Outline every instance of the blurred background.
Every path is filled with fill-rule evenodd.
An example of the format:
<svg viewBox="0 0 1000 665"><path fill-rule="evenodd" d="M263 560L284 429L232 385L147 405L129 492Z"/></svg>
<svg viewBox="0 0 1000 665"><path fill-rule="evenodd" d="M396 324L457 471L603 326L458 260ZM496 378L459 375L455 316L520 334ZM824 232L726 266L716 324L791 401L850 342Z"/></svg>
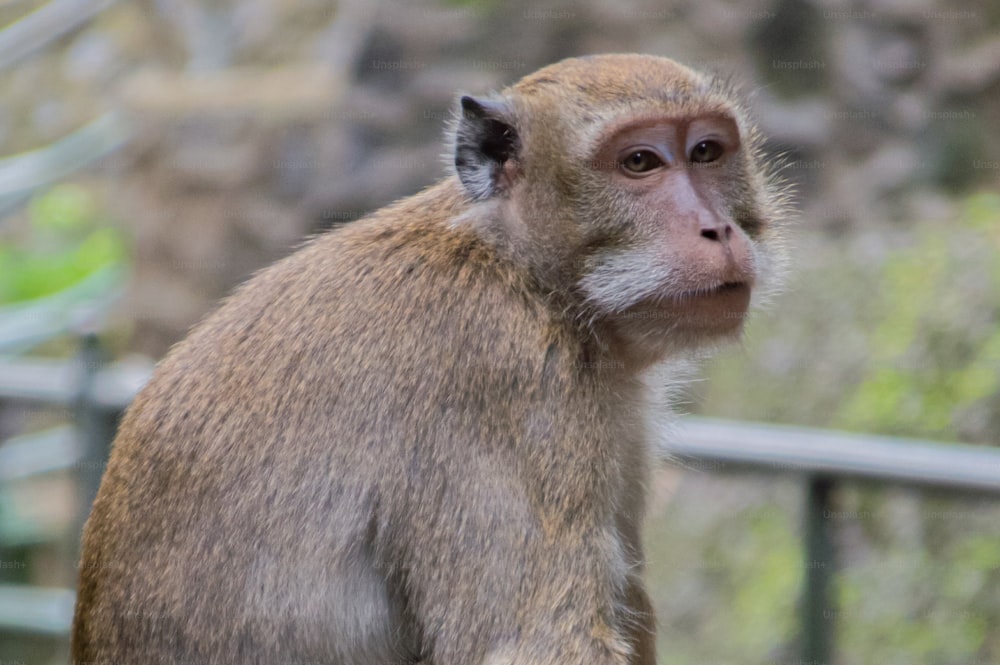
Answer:
<svg viewBox="0 0 1000 665"><path fill-rule="evenodd" d="M0 382L0 665L66 663L79 530L99 478L116 418L157 359L224 295L257 269L294 250L306 236L352 221L445 175L442 140L457 92L489 92L562 57L619 50L659 54L733 78L745 90L773 155L783 155L800 211L792 239L793 270L787 291L750 322L744 345L718 355L687 390L683 407L689 413L732 420L723 429L735 449L751 434L808 448L818 433L800 429L754 430L753 420L864 434L832 439L833 462L820 469L777 459L753 461L692 453L658 470L647 538L649 575L660 624L660 662L672 665L784 664L981 665L1000 663L1000 457L1000 265L1000 4L986 0L788 0L384 1L344 0L7 0L0 5ZM891 444L886 473L840 473L838 450L878 450ZM935 482L897 482L892 470L918 468L944 469ZM694 420L689 441L707 440L711 422Z"/></svg>

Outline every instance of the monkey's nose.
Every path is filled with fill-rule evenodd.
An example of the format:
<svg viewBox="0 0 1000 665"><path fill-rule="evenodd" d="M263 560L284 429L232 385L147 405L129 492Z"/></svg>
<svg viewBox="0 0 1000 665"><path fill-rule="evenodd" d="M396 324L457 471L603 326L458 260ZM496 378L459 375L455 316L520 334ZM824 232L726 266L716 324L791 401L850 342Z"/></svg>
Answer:
<svg viewBox="0 0 1000 665"><path fill-rule="evenodd" d="M733 230L730 222L725 222L702 226L700 233L702 237L711 240L726 243L730 240Z"/></svg>

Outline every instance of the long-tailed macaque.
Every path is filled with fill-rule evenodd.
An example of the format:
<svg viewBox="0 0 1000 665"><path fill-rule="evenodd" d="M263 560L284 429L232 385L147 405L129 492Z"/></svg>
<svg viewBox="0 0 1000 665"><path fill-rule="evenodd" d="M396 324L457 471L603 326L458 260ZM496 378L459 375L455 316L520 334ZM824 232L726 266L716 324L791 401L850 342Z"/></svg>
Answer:
<svg viewBox="0 0 1000 665"><path fill-rule="evenodd" d="M454 172L423 192L322 236L248 281L168 355L126 413L85 532L72 650L76 661L103 664L215 664L654 665L654 617L642 580L644 561L640 530L658 403L650 376L662 377L664 363L739 336L751 298L772 275L786 199L761 154L760 139L729 87L667 59L637 55L605 55L565 60L530 75L494 96L461 97L453 132Z"/></svg>

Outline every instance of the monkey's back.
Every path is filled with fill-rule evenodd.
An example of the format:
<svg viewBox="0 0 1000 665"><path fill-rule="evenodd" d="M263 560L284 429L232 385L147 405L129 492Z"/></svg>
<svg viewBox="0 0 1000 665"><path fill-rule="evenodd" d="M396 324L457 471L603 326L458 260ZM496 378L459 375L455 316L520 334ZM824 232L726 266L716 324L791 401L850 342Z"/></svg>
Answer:
<svg viewBox="0 0 1000 665"><path fill-rule="evenodd" d="M157 662L158 657L249 663L275 657L338 663L379 654L387 661L416 656L418 636L409 615L419 598L406 597L408 567L433 554L433 542L422 552L391 551L392 528L414 528L442 518L442 507L457 490L446 479L466 472L454 468L454 447L466 450L467 475L503 459L517 472L517 455L498 434L530 427L555 431L567 425L548 421L552 401L586 396L546 393L547 378L564 380L572 359L554 357L554 341L564 335L530 287L505 272L504 262L471 232L450 230L442 223L461 212L462 200L453 181L446 182L341 230L321 236L295 254L254 277L171 351L124 417L104 480L85 531L73 649L76 661ZM538 406L527 414L509 406L526 400ZM507 511L516 522L522 506ZM497 366L495 357L514 359Z"/></svg>

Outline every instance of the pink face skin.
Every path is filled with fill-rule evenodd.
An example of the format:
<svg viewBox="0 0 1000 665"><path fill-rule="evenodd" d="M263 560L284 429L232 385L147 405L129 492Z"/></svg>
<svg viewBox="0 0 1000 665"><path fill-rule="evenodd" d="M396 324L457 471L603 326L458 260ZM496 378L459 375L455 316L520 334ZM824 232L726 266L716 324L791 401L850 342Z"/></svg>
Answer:
<svg viewBox="0 0 1000 665"><path fill-rule="evenodd" d="M657 361L672 350L740 334L757 272L753 239L733 220L728 198L733 197L731 183L739 176L735 158L742 146L737 125L731 118L721 115L690 118L650 118L630 121L607 131L593 162L605 177L636 226L635 242L625 247L612 249L598 256L594 269L580 281L591 302L606 313L610 330L640 365Z"/></svg>

